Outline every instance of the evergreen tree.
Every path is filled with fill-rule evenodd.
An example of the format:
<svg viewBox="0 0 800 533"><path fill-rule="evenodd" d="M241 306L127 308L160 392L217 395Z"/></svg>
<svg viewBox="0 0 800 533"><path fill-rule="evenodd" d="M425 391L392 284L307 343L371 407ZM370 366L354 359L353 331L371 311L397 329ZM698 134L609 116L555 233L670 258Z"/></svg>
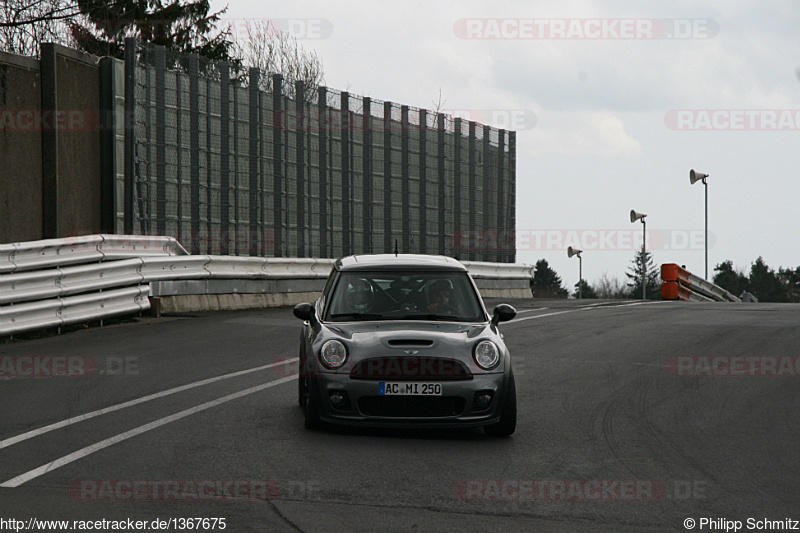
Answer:
<svg viewBox="0 0 800 533"><path fill-rule="evenodd" d="M598 296L594 288L590 285L583 279L582 279L574 285L575 290L572 297L578 298L580 294L584 299L597 299ZM581 295L580 286L582 286L582 293Z"/></svg>
<svg viewBox="0 0 800 533"><path fill-rule="evenodd" d="M562 285L562 280L553 269L551 269L544 258L536 262L533 279L531 283L534 296L540 298L566 298L569 292Z"/></svg>
<svg viewBox="0 0 800 533"><path fill-rule="evenodd" d="M781 281L775 273L764 261L760 256L751 267L749 282L750 290L761 302L789 302L789 294L787 288Z"/></svg>
<svg viewBox="0 0 800 533"><path fill-rule="evenodd" d="M779 268L778 275L779 278L785 286L788 295L789 301L797 303L800 302L800 267L798 267L794 270L790 269Z"/></svg>
<svg viewBox="0 0 800 533"><path fill-rule="evenodd" d="M652 255L649 251L643 249L637 252L634 259L631 261L632 265L626 273L626 276L629 280L627 284L629 297L636 299L641 298L642 294L643 262L642 258L644 255L644 268L646 273L646 299L660 299L660 293L659 272L654 263Z"/></svg>
<svg viewBox="0 0 800 533"><path fill-rule="evenodd" d="M77 0L82 16L70 23L71 35L78 46L86 52L100 56L124 57L124 40L129 36L182 53L195 53L212 60L228 61L237 66L239 62L231 53L230 30L218 31L216 26L224 10L214 13L210 12L210 0L168 0L168 4L161 0L117 0L113 2L103 2L99 0Z"/></svg>
<svg viewBox="0 0 800 533"><path fill-rule="evenodd" d="M727 290L735 296L739 296L744 292L749 290L749 279L741 272L734 270L732 261L728 260L717 265L714 269L716 273L713 278L713 283Z"/></svg>

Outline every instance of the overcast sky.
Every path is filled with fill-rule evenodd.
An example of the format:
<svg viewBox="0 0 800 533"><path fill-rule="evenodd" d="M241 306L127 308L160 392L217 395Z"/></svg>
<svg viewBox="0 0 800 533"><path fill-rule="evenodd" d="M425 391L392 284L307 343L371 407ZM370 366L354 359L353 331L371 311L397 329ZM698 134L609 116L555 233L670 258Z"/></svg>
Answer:
<svg viewBox="0 0 800 533"><path fill-rule="evenodd" d="M622 279L641 240L641 224L628 221L631 208L647 214L647 229L656 264L675 261L703 275L704 196L702 183L689 184L689 169L708 173L710 246L708 271L727 258L746 271L760 254L772 268L800 266L800 180L800 1L788 0L760 2L731 0L650 2L614 1L395 1L272 0L216 2L215 8L229 6L225 18L274 18L300 37L302 46L318 51L324 65L326 86L381 99L430 109L442 89L446 110L494 110L491 124L517 130L517 262L532 263L544 257L571 288L578 278L578 259L567 260L566 245L584 247L583 275L591 284L605 272Z"/></svg>

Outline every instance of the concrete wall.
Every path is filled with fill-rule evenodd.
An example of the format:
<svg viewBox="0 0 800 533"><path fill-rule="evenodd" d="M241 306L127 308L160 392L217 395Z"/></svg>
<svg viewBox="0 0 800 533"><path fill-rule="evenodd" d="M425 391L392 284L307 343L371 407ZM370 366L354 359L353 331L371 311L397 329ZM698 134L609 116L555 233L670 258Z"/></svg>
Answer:
<svg viewBox="0 0 800 533"><path fill-rule="evenodd" d="M42 169L41 132L34 121L41 113L40 99L41 85L38 59L0 52L0 243L38 239L42 237Z"/></svg>
<svg viewBox="0 0 800 533"><path fill-rule="evenodd" d="M59 237L97 233L101 232L101 167L99 118L100 114L100 77L99 68L92 57L66 48L58 47L56 63L58 86L57 100L58 110L66 115L66 128L59 131L58 161L59 165L58 207Z"/></svg>
<svg viewBox="0 0 800 533"><path fill-rule="evenodd" d="M42 60L0 52L0 243L5 243L97 233L101 230L100 84L100 73L94 57L57 45L42 45Z"/></svg>

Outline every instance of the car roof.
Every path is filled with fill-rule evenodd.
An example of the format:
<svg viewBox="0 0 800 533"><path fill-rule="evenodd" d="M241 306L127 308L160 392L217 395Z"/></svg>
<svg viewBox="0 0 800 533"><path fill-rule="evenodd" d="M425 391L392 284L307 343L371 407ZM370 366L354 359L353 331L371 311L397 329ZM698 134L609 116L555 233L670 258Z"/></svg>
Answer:
<svg viewBox="0 0 800 533"><path fill-rule="evenodd" d="M375 254L371 255L356 255L340 258L335 263L335 269L342 271L407 270L412 271L436 270L455 271L467 271L466 267L456 259L449 257L438 255L410 254Z"/></svg>

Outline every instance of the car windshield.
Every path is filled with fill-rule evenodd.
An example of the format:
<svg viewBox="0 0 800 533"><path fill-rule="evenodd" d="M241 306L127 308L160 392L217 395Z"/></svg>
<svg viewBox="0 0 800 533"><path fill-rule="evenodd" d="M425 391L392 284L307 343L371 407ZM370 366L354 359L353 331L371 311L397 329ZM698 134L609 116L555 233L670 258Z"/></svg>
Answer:
<svg viewBox="0 0 800 533"><path fill-rule="evenodd" d="M439 321L480 322L486 320L477 294L466 272L425 272L414 274L402 272L377 272L342 272L327 300L329 304L326 313L327 321L390 320L424 320Z"/></svg>

